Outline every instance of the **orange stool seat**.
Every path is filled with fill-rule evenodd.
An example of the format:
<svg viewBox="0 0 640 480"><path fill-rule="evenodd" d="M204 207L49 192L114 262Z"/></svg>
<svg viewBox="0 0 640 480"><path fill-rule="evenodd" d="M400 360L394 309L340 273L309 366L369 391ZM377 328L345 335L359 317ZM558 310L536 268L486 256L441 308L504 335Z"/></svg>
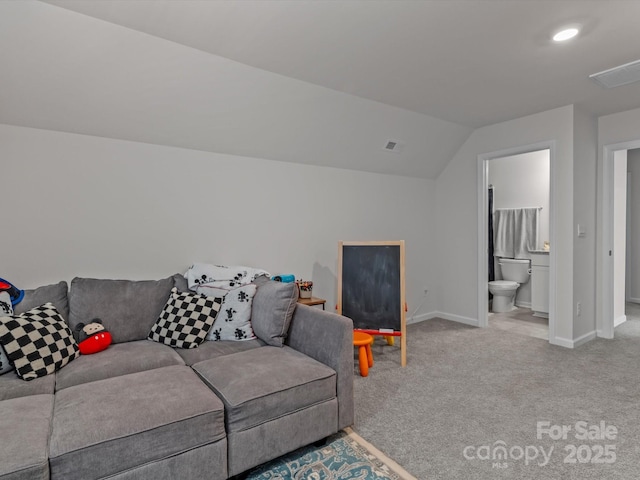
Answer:
<svg viewBox="0 0 640 480"><path fill-rule="evenodd" d="M354 346L359 347L359 364L361 376L366 377L368 376L368 369L373 366L374 362L371 347L374 341L373 336L364 332L354 331L353 342Z"/></svg>

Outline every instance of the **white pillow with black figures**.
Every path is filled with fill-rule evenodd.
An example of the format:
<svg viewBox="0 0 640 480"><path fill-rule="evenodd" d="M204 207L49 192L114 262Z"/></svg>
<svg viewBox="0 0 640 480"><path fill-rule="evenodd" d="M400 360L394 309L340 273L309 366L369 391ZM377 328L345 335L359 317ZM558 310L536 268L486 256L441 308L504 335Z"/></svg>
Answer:
<svg viewBox="0 0 640 480"><path fill-rule="evenodd" d="M8 317L13 315L13 310L10 295L8 292L4 291L0 293L0 317ZM8 372L14 370L14 366L9 360L5 350L0 343L0 375Z"/></svg>
<svg viewBox="0 0 640 480"><path fill-rule="evenodd" d="M249 284L234 289L228 290L218 316L213 326L209 332L207 339L213 341L229 340L236 341L242 341L254 339L256 338L250 321L251 317L251 310L253 298L257 290L256 284Z"/></svg>

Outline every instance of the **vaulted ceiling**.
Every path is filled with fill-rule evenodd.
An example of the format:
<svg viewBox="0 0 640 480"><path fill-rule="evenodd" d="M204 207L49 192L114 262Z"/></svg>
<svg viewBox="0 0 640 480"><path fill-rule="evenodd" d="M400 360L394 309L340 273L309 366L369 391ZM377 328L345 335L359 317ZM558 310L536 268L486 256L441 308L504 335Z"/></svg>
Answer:
<svg viewBox="0 0 640 480"><path fill-rule="evenodd" d="M640 59L639 1L595 0L515 0L367 1L294 0L222 1L164 0L31 0L0 3L0 86L0 122L35 127L278 160L430 178L435 178L474 128L570 104L597 116L640 107L640 83L606 90L589 80L588 75ZM554 30L569 23L582 25L581 35L566 44L555 44L549 39ZM400 153L388 153L382 148L388 139L400 142Z"/></svg>

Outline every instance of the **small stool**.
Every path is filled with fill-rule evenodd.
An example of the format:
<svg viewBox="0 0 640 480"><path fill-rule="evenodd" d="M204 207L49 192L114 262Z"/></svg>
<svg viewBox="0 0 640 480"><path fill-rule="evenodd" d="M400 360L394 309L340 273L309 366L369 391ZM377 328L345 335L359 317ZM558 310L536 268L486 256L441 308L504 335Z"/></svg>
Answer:
<svg viewBox="0 0 640 480"><path fill-rule="evenodd" d="M366 377L368 376L368 369L373 366L374 362L371 347L374 341L373 336L364 332L354 331L353 342L354 346L359 347L359 364L361 376Z"/></svg>

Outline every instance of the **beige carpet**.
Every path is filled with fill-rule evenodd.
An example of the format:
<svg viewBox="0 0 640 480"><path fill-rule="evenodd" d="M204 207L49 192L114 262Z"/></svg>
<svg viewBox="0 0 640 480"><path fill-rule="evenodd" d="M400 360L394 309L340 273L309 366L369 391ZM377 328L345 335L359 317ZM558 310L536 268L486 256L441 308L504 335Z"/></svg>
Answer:
<svg viewBox="0 0 640 480"><path fill-rule="evenodd" d="M631 318L617 329L615 340L596 340L573 350L552 346L543 340L493 329L478 329L438 319L408 326L408 366L401 369L399 349L378 340L374 346L375 365L366 379L355 373L356 422L353 429L419 479L617 479L632 480L640 477L640 318ZM593 431L601 426L617 428L614 439L580 439L580 422ZM544 433L538 439L537 422L546 422L549 427L570 427L567 438L554 440ZM506 447L507 457L493 459L493 452L500 453L500 445Z"/></svg>

